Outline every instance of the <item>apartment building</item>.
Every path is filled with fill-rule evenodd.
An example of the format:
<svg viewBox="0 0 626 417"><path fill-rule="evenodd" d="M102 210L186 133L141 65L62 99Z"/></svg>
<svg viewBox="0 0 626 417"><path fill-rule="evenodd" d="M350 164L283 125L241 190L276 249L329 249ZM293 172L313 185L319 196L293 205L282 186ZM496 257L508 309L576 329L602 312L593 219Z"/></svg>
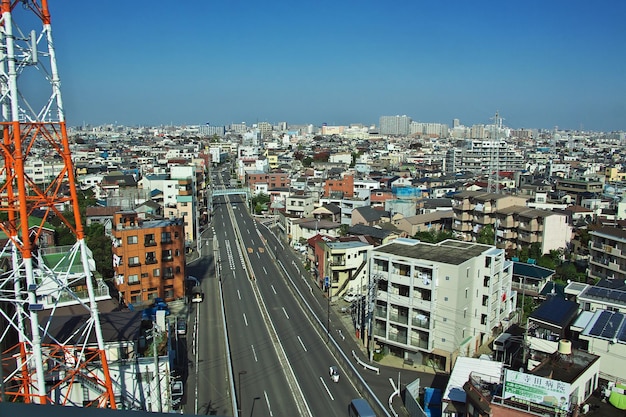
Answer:
<svg viewBox="0 0 626 417"><path fill-rule="evenodd" d="M580 204L582 199L594 195L601 195L603 191L604 185L602 181L590 179L570 179L560 178L555 187L556 190L559 195L569 195L575 197L575 204Z"/></svg>
<svg viewBox="0 0 626 417"><path fill-rule="evenodd" d="M435 244L423 243L417 240L400 238L371 250L369 258L369 279L372 290L373 315L372 336L378 346L391 354L449 372L457 356L473 356L481 346L487 343L507 325L515 309L517 294L511 290L513 264L505 259L504 251L493 246L449 240Z"/></svg>
<svg viewBox="0 0 626 417"><path fill-rule="evenodd" d="M284 188L290 186L290 179L288 173L278 172L274 173L260 172L247 172L245 181L248 187L252 190L254 190L258 184L266 184L267 189Z"/></svg>
<svg viewBox="0 0 626 417"><path fill-rule="evenodd" d="M354 195L354 177L351 175L345 175L342 179L327 179L324 184L324 197L345 198L352 198Z"/></svg>
<svg viewBox="0 0 626 417"><path fill-rule="evenodd" d="M327 276L331 300L346 293L366 295L367 291L367 252L373 248L373 245L359 241L330 241L320 240L316 249L316 260L315 264L318 271L318 284L320 288L324 288L325 280Z"/></svg>
<svg viewBox="0 0 626 417"><path fill-rule="evenodd" d="M184 297L185 263L185 249L183 220L179 218L165 220L143 221L135 211L120 211L114 215L113 246L114 283L119 293L120 300L137 305L148 304L155 298L160 297L168 301Z"/></svg>
<svg viewBox="0 0 626 417"><path fill-rule="evenodd" d="M467 190L459 193L453 196L453 218L452 229L462 241L475 241L481 228L487 225L495 225L496 221L496 213L508 207L515 206L525 206L526 198L503 194L489 193L482 191L471 191Z"/></svg>
<svg viewBox="0 0 626 417"><path fill-rule="evenodd" d="M605 280L616 283L624 283L626 279L626 231L615 227L603 227L589 232L591 239L589 243L589 263L587 273L590 279Z"/></svg>
<svg viewBox="0 0 626 417"><path fill-rule="evenodd" d="M568 222L567 215L545 210L532 209L524 206L510 206L495 212L496 245L501 248L515 250L537 243L541 245L541 254L548 254L552 250L556 250L567 247L572 238L573 228Z"/></svg>

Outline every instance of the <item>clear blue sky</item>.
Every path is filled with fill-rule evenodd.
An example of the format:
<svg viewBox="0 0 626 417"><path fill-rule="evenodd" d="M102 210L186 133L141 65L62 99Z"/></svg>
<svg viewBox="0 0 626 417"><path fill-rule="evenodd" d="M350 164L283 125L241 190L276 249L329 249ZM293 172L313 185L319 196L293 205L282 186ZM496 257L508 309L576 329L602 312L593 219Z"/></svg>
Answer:
<svg viewBox="0 0 626 417"><path fill-rule="evenodd" d="M381 115L405 114L417 121L449 123L456 117L464 124L487 123L498 110L506 125L516 128L554 128L597 130L626 130L626 1L531 0L523 1L314 0L268 1L205 0L185 1L136 0L84 1L49 0L66 115L69 125L115 123L130 125L254 123L258 121L339 125L354 123L377 124Z"/></svg>

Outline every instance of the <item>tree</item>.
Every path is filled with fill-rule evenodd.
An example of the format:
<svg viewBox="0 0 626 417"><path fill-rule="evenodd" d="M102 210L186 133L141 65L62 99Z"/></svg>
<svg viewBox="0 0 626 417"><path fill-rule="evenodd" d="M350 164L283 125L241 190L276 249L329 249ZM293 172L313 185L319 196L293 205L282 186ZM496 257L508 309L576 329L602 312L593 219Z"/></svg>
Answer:
<svg viewBox="0 0 626 417"><path fill-rule="evenodd" d="M493 226L489 225L487 225L480 229L477 240L478 243L493 245L495 241L495 235Z"/></svg>
<svg viewBox="0 0 626 417"><path fill-rule="evenodd" d="M338 232L340 236L345 236L349 233L348 232L350 226L346 224L342 224L339 226L339 230Z"/></svg>
<svg viewBox="0 0 626 417"><path fill-rule="evenodd" d="M112 243L110 238L105 235L104 225L97 223L93 223L86 229L85 238L85 242L91 251L96 265L96 269L105 279L114 277L114 270L112 264Z"/></svg>

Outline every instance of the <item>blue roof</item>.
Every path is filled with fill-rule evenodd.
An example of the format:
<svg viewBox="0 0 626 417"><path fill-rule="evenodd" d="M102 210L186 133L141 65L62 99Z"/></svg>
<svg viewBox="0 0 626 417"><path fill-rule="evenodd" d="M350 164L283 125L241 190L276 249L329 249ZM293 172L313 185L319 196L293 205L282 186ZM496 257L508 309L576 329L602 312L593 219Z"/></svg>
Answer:
<svg viewBox="0 0 626 417"><path fill-rule="evenodd" d="M539 266L522 262L513 262L513 276L519 276L538 279L539 280L543 280L553 275L556 271Z"/></svg>
<svg viewBox="0 0 626 417"><path fill-rule="evenodd" d="M578 313L578 303L556 296L549 296L536 310L531 313L529 317L538 320L563 328L569 324Z"/></svg>

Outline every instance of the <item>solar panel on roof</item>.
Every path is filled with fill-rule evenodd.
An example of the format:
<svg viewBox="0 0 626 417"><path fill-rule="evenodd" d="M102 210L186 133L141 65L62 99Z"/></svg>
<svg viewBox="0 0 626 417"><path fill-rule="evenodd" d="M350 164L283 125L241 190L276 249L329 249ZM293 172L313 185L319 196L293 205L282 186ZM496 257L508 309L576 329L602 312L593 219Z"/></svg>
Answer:
<svg viewBox="0 0 626 417"><path fill-rule="evenodd" d="M622 324L621 331L620 329L618 336L617 334L617 339L622 342L626 343L626 322L623 322Z"/></svg>
<svg viewBox="0 0 626 417"><path fill-rule="evenodd" d="M614 339L618 331L623 320L623 314L619 313L613 313L613 314L608 321L599 337L607 339Z"/></svg>
<svg viewBox="0 0 626 417"><path fill-rule="evenodd" d="M610 300L617 301L626 302L626 293L625 291L609 289L610 288L596 287L591 287L586 291L586 295L593 297L600 298L604 298Z"/></svg>
<svg viewBox="0 0 626 417"><path fill-rule="evenodd" d="M611 317L613 313L608 311L602 311L600 315L597 319L589 333L590 335L595 336L600 336L606 324L609 320Z"/></svg>

